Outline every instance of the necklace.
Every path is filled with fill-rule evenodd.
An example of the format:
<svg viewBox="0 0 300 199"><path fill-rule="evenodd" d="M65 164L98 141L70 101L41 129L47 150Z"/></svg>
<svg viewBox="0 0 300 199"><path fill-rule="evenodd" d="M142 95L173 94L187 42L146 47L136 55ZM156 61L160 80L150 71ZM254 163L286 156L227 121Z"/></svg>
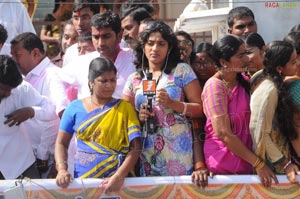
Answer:
<svg viewBox="0 0 300 199"><path fill-rule="evenodd" d="M108 99L105 103L101 104L98 103L93 100L92 96L90 96L90 100L91 108L93 109L100 108L98 107L104 108L102 107L113 100L113 98L112 97Z"/></svg>
<svg viewBox="0 0 300 199"><path fill-rule="evenodd" d="M232 83L233 82L227 81L226 81L223 75L223 73L219 72L219 76L220 78L223 82L227 88L232 89L236 84L236 80Z"/></svg>

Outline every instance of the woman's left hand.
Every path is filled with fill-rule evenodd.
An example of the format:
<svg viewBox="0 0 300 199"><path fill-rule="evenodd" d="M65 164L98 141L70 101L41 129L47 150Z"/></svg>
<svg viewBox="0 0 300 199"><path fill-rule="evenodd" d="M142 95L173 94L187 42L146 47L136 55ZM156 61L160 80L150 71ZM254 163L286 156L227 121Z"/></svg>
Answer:
<svg viewBox="0 0 300 199"><path fill-rule="evenodd" d="M298 183L297 176L298 175L300 175L300 172L298 166L292 163L291 164L287 166L286 171L286 175L290 183Z"/></svg>
<svg viewBox="0 0 300 199"><path fill-rule="evenodd" d="M197 185L198 187L205 188L207 185L208 187L208 176L212 178L213 177L213 173L211 172L206 168L203 168L193 172L191 176L193 184Z"/></svg>
<svg viewBox="0 0 300 199"><path fill-rule="evenodd" d="M108 193L119 191L122 187L125 178L120 177L120 175L116 174L114 174L114 175L106 179L104 179L100 185L100 186L105 188L104 192L107 194Z"/></svg>
<svg viewBox="0 0 300 199"><path fill-rule="evenodd" d="M169 96L169 95L165 89L158 89L156 93L156 104L161 105L165 107L169 107L168 106L171 102L171 100Z"/></svg>

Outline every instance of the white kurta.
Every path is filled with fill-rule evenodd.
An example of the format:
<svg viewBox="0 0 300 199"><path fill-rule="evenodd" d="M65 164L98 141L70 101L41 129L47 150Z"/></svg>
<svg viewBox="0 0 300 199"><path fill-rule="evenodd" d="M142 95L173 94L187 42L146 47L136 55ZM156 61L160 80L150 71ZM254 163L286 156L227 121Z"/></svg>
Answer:
<svg viewBox="0 0 300 199"><path fill-rule="evenodd" d="M34 27L26 9L23 4L20 0L0 0L0 24L1 24L6 28L8 35L8 37L1 51L0 50L0 54L4 54L11 55L10 52L10 41L16 36L20 34L25 32L29 32L36 33Z"/></svg>
<svg viewBox="0 0 300 199"><path fill-rule="evenodd" d="M59 68L50 62L50 61L46 56L42 61L25 76L24 80L28 82L42 95L47 97L56 107L56 113L60 112L68 103L66 96L64 94L64 86L59 78L59 72L61 72L61 68ZM26 127L26 131L32 144L35 154L38 159L44 160L48 160L50 154L54 155L54 147L59 127L59 123L60 121L57 115L56 118L50 121L45 122L37 119L33 119L25 122L24 124Z"/></svg>
<svg viewBox="0 0 300 199"><path fill-rule="evenodd" d="M56 116L56 112L50 110L55 110L52 104L46 98L41 96L31 85L24 81L23 83L16 88L12 90L11 95L1 100L0 105L0 170L3 175L6 179L15 179L20 175L30 166L35 162L35 156L34 156L30 142L27 139L25 135L23 123L19 126L14 126L10 127L4 124L5 119L6 120L5 116L21 108L28 107L34 108L35 113L34 118L45 121L53 120Z"/></svg>
<svg viewBox="0 0 300 199"><path fill-rule="evenodd" d="M78 88L78 98L81 99L90 96L90 91L88 85L88 79L89 65L91 61L95 58L101 55L97 52L93 52L85 55L79 56L70 63L63 68L62 68L64 76L62 78L67 84L79 87ZM113 97L118 99L122 98L122 94L125 83L130 74L136 71L134 63L134 57L133 53L131 49L125 48L127 49L121 49L114 63L116 67L117 71L117 85Z"/></svg>

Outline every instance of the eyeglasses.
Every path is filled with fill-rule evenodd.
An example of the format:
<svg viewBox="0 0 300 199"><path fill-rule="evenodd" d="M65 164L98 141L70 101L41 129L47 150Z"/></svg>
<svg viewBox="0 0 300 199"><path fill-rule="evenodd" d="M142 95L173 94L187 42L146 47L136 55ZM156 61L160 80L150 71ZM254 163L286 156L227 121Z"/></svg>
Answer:
<svg viewBox="0 0 300 199"><path fill-rule="evenodd" d="M178 40L179 45L186 46L192 46L192 42L189 40Z"/></svg>

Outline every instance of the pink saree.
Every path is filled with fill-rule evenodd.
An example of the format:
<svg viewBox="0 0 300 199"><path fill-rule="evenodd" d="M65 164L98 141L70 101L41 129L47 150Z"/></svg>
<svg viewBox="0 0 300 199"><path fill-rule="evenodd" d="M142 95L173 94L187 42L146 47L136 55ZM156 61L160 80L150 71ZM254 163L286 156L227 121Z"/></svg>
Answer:
<svg viewBox="0 0 300 199"><path fill-rule="evenodd" d="M215 174L252 174L253 170L251 165L237 156L226 147L222 141L218 139L213 129L212 120L215 120L229 118L231 124L231 128L234 134L239 137L242 142L252 151L252 141L249 129L250 113L250 97L242 86L238 84L231 90L227 88L224 82L212 76L207 82L204 87L202 95L203 105L204 112L207 118L207 121L205 126L206 138L204 145L204 153L207 167Z"/></svg>

